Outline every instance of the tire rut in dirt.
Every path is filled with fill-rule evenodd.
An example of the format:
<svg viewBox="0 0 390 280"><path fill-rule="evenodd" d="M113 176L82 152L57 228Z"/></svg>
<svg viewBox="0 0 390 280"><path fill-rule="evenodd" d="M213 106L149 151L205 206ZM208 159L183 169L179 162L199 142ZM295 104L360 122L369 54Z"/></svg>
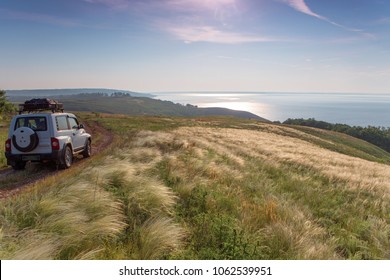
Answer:
<svg viewBox="0 0 390 280"><path fill-rule="evenodd" d="M45 163L27 163L26 170L20 171L16 171L9 168L0 171L0 199L3 199L19 193L33 184L50 176L52 176L62 171L55 164ZM113 142L114 136L110 131L99 125L97 121L90 121L85 124L87 132L92 132L92 149L91 157L103 151ZM78 155L73 157L72 168L74 168L83 161L83 155ZM99 139L99 140L96 144L93 140L94 138Z"/></svg>

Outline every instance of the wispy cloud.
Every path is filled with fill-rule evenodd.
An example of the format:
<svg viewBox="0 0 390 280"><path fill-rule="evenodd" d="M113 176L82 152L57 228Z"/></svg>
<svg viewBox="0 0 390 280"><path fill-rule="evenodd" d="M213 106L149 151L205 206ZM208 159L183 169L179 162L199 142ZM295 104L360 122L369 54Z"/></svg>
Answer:
<svg viewBox="0 0 390 280"><path fill-rule="evenodd" d="M275 41L275 39L266 37L248 32L244 32L236 28L234 23L240 19L240 2L236 0L162 0L160 1L147 1L141 4L145 12L153 13L153 11L160 11L160 17L156 19L156 13L153 14L156 28L186 43L192 43L203 42L223 44L238 44Z"/></svg>
<svg viewBox="0 0 390 280"><path fill-rule="evenodd" d="M206 0L165 0L167 1L163 1L161 2L165 2L165 5L167 5L173 8L179 9L192 10L205 10L216 11L214 10L219 9L222 7L231 6L235 6L236 4L236 0L212 0L214 1Z"/></svg>
<svg viewBox="0 0 390 280"><path fill-rule="evenodd" d="M125 0L82 0L85 2L93 4L102 4L107 6L111 8L119 9L128 8L131 3L131 1Z"/></svg>
<svg viewBox="0 0 390 280"><path fill-rule="evenodd" d="M201 15L210 19L213 19L224 25L229 25L229 21L234 18L240 16L239 2L235 0L212 0L214 1L206 0L164 0L164 6L169 9L184 13L189 13Z"/></svg>
<svg viewBox="0 0 390 280"><path fill-rule="evenodd" d="M172 26L167 28L167 30L176 37L182 40L186 43L203 42L215 43L226 44L240 44L244 43L267 42L276 41L275 39L253 35L231 32L220 30L213 26Z"/></svg>
<svg viewBox="0 0 390 280"><path fill-rule="evenodd" d="M299 12L303 13L310 16L314 17L327 22L333 25L344 29L350 31L354 32L358 32L363 31L358 29L348 27L341 24L335 22L324 16L314 12L309 7L305 2L304 0L279 0L287 4L291 7Z"/></svg>
<svg viewBox="0 0 390 280"><path fill-rule="evenodd" d="M286 3L293 8L298 11L311 16L324 20L327 20L327 18L316 13L311 10L304 1L305 0L281 0Z"/></svg>
<svg viewBox="0 0 390 280"><path fill-rule="evenodd" d="M374 22L375 25L389 25L390 23L390 17L383 17L379 19L378 19L375 21Z"/></svg>
<svg viewBox="0 0 390 280"><path fill-rule="evenodd" d="M236 5L236 0L170 0L81 0L85 2L92 4L99 4L104 5L111 8L116 8L123 9L130 8L143 9L160 10L164 11L171 10L182 12L207 11L214 12L220 9L228 6L233 7Z"/></svg>

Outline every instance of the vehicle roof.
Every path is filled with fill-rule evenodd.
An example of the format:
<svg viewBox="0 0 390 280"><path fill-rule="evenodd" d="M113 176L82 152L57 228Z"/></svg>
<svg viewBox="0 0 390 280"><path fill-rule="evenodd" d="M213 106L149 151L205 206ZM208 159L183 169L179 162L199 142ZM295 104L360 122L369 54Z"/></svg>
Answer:
<svg viewBox="0 0 390 280"><path fill-rule="evenodd" d="M14 117L25 117L42 116L53 116L51 115L58 116L62 116L62 115L75 117L76 116L72 113L71 113L63 112L65 113L57 112L54 113L50 112L33 112L35 113L30 113L17 115Z"/></svg>

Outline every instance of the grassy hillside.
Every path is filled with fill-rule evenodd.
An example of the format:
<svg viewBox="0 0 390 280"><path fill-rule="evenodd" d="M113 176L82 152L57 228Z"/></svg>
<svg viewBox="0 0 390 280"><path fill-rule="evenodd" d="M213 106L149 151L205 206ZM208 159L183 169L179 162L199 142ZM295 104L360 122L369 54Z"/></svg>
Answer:
<svg viewBox="0 0 390 280"><path fill-rule="evenodd" d="M82 94L89 94L96 93L111 94L117 92L128 93L133 96L146 97L153 97L153 95L151 94L134 92L126 90L111 89L97 88L76 88L74 89L46 89L24 90L7 90L7 96L14 98L20 97L22 98L34 96L35 98L51 96L66 96Z"/></svg>
<svg viewBox="0 0 390 280"><path fill-rule="evenodd" d="M250 112L232 110L224 108L200 108L188 104L186 105L177 104L169 101L163 101L154 99L147 97L125 96L118 96L114 97L97 94L81 94L77 95L55 96L53 98L64 104L64 108L68 111L74 111L95 112L117 114L138 115L161 116L232 116L244 118L250 118L258 120L268 121ZM18 96L20 97L13 96L10 100L19 103L34 97Z"/></svg>
<svg viewBox="0 0 390 280"><path fill-rule="evenodd" d="M46 179L23 194L0 202L1 243L0 258L5 259L247 259L390 259L390 189L389 154L365 142L340 134L313 129L286 126L232 118L187 118L131 117L123 115L83 114L84 121L97 120L117 135L114 145L106 153L82 162L79 166Z"/></svg>

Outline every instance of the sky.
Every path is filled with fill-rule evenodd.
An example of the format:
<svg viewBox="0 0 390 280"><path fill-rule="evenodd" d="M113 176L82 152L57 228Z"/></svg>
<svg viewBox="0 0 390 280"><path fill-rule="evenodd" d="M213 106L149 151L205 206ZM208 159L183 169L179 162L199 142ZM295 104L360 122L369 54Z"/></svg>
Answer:
<svg viewBox="0 0 390 280"><path fill-rule="evenodd" d="M384 93L390 93L390 1L384 0L142 0L0 0L0 89L89 88L110 88L146 92L195 91L323 92Z"/></svg>

